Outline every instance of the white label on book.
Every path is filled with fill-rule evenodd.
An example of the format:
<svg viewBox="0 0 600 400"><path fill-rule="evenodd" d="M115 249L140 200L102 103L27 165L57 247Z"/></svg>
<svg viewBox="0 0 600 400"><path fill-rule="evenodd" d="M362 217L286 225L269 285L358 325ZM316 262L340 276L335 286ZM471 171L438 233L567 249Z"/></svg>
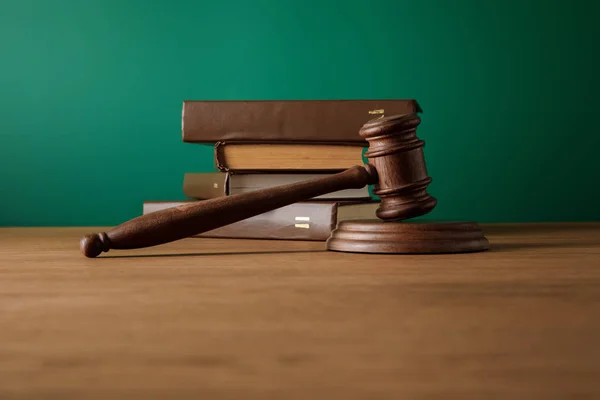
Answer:
<svg viewBox="0 0 600 400"><path fill-rule="evenodd" d="M308 224L302 224L296 223L295 226L296 228L300 228L309 229L310 227L310 225Z"/></svg>
<svg viewBox="0 0 600 400"><path fill-rule="evenodd" d="M310 221L310 217L305 217L299 216L294 218L296 219L294 220L299 221Z"/></svg>

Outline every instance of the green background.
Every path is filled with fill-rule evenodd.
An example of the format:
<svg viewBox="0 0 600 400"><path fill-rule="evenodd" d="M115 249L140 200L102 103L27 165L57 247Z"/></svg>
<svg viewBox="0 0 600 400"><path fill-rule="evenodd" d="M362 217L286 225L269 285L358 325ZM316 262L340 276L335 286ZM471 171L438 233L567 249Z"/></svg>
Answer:
<svg viewBox="0 0 600 400"><path fill-rule="evenodd" d="M326 99L417 98L424 110L418 136L426 141L426 161L433 180L429 191L440 201L430 218L493 221L580 221L600 219L600 166L597 160L599 144L599 59L598 52L600 1L447 1L303 1L3 0L0 4L0 203L0 225L114 225L140 214L143 200L181 200L183 172L213 170L211 145L185 144L181 141L181 108L183 99Z"/></svg>

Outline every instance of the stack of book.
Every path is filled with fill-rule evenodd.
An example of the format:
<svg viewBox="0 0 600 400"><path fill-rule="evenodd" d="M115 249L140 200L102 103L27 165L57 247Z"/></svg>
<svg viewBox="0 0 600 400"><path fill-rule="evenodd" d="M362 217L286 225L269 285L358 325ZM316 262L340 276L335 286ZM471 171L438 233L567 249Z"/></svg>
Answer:
<svg viewBox="0 0 600 400"><path fill-rule="evenodd" d="M336 100L230 101L184 101L182 113L182 140L187 143L209 143L213 145L215 171L185 173L183 179L183 192L185 200L168 202L148 201L144 203L143 214L195 201L199 201L238 194L328 176L365 162L364 154L369 144L357 134L363 124L370 120L388 115L421 112L421 108L414 99L396 100ZM341 220L375 218L378 201L371 197L368 186L360 189L341 190L293 204L197 235L202 237L304 240L325 241Z"/></svg>

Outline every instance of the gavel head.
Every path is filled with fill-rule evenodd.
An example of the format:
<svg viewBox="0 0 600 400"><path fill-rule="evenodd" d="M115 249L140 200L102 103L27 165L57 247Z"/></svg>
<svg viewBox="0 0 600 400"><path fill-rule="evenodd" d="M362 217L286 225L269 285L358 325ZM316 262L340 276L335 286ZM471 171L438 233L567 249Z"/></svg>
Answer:
<svg viewBox="0 0 600 400"><path fill-rule="evenodd" d="M369 121L360 129L359 134L367 140L369 144L368 151L364 154L377 171L378 183L374 185L373 193L381 198L381 204L376 213L377 217L385 221L401 220L417 217L428 213L437 205L437 200L427 193L427 187L432 180L427 174L423 151L424 142L416 137L416 129L421 120L416 114L406 114L385 117Z"/></svg>

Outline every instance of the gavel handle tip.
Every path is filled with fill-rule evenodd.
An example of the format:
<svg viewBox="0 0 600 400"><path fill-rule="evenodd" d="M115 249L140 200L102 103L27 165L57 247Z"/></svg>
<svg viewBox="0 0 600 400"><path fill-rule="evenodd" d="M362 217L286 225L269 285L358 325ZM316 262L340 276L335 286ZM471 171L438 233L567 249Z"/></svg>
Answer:
<svg viewBox="0 0 600 400"><path fill-rule="evenodd" d="M82 238L80 242L80 249L83 254L84 255L89 258L95 258L103 252L109 251L109 243L105 233L100 234L93 234L87 235Z"/></svg>

